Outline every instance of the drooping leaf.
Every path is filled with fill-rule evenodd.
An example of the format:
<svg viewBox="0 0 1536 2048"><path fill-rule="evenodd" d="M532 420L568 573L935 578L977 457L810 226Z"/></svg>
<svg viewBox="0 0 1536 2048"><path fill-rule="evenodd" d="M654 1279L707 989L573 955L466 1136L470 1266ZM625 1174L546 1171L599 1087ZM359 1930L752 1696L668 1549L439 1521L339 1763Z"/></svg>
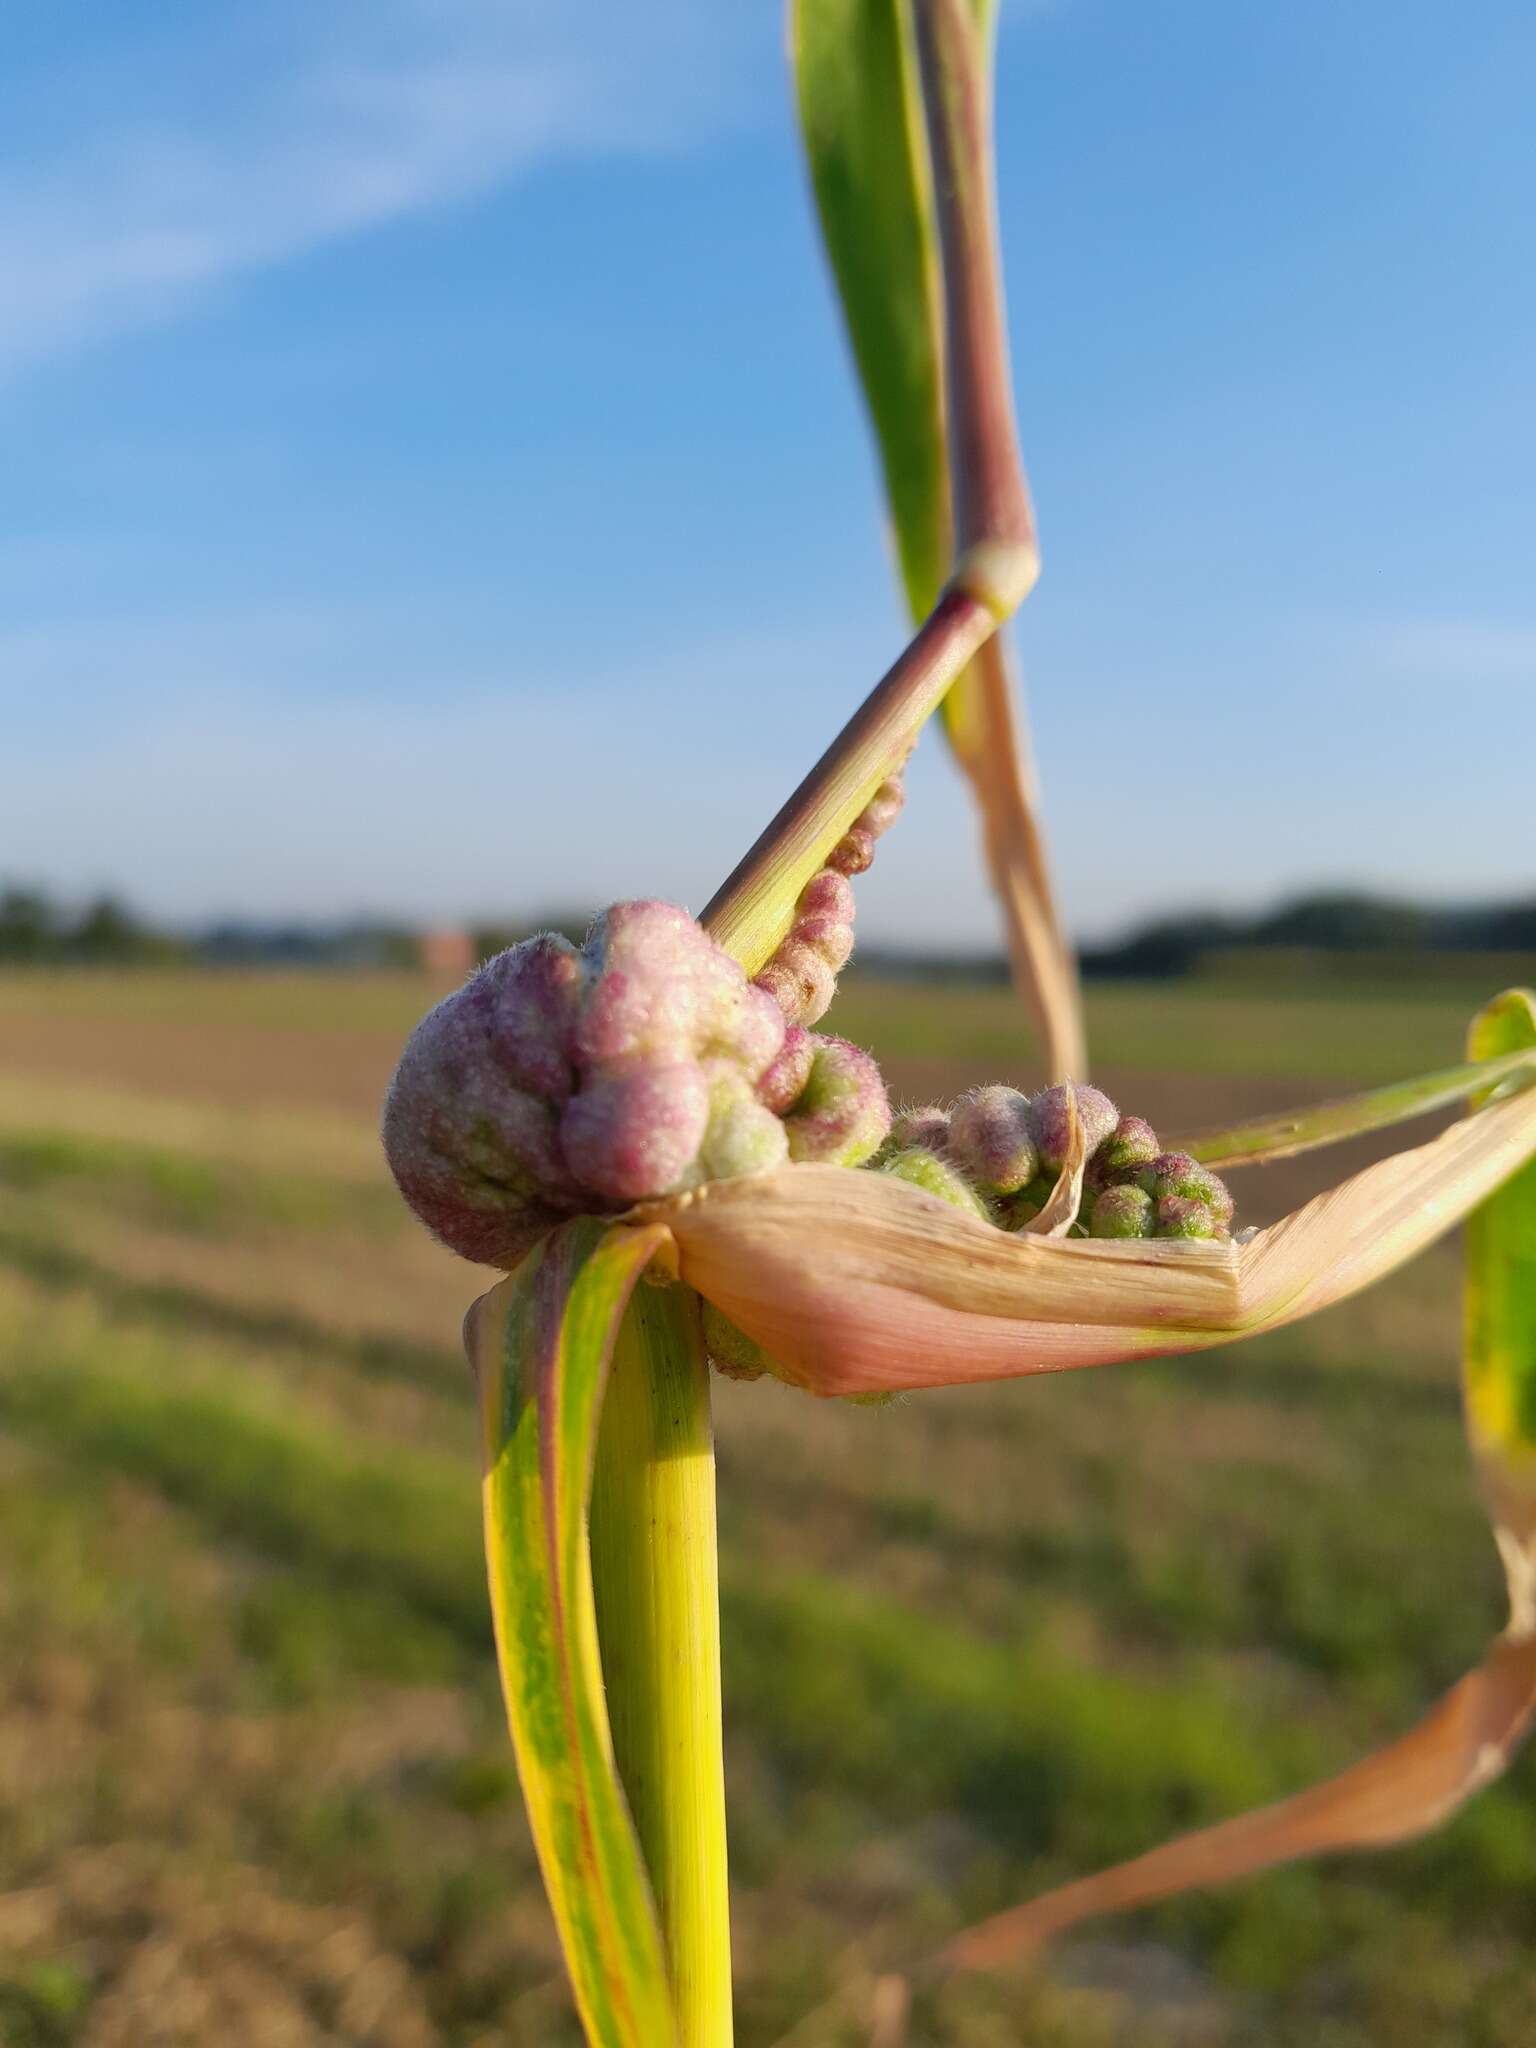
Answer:
<svg viewBox="0 0 1536 2048"><path fill-rule="evenodd" d="M1536 1159L1528 1159L1489 1194L1467 1219L1465 1386L1469 1435L1491 1509L1509 1592L1510 1620L1479 1666L1454 1686L1410 1732L1334 1778L1282 1801L1181 1838L1010 1910L959 1937L941 1959L951 1967L986 1969L1039 1945L1080 1922L1322 1853L1390 1846L1432 1830L1502 1773L1536 1722ZM1471 1026L1468 1050L1481 1067L1486 1101L1490 1073L1511 1074L1511 1062L1536 1052L1536 998L1515 990L1490 1003Z"/></svg>
<svg viewBox="0 0 1536 2048"><path fill-rule="evenodd" d="M587 2037L601 2048L663 2048L678 2038L654 1899L614 1761L597 1640L588 1538L591 1478L602 1395L618 1326L639 1276L666 1237L659 1228L616 1228L582 1219L561 1228L477 1305L465 1334L480 1386L484 1447L484 1522L492 1609L503 1690L534 1841Z"/></svg>
<svg viewBox="0 0 1536 2048"><path fill-rule="evenodd" d="M989 1969L1028 1952L1086 1919L1126 1910L1322 1853L1396 1845L1436 1828L1502 1772L1527 1732L1536 1706L1536 1637L1505 1635L1494 1644L1484 1662L1452 1688L1411 1732L1343 1773L1288 1799L1178 1839L1131 1860L1049 1893L976 1926L950 1944L938 1960L951 1968Z"/></svg>
<svg viewBox="0 0 1536 2048"><path fill-rule="evenodd" d="M1000 633L984 646L943 701L945 732L975 797L988 874L1002 910L1015 985L1032 1014L1049 1080L1087 1079L1089 1064L1076 966L1060 920L1027 745L1008 649Z"/></svg>

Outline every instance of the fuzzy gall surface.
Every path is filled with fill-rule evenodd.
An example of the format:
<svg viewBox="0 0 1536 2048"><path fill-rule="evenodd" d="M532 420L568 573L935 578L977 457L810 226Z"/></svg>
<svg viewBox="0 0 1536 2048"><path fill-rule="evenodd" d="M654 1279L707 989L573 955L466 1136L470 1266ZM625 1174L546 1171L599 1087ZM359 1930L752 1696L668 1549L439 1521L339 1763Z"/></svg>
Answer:
<svg viewBox="0 0 1536 2048"><path fill-rule="evenodd" d="M1109 1239L1228 1237L1233 1214L1233 1201L1223 1181L1186 1154L1165 1152L1151 1126L1138 1116L1123 1116L1102 1092L1085 1084L1051 1086L1032 1097L999 1083L973 1089L948 1109L930 1104L898 1116L875 1166L1014 1232L1033 1222L1051 1198L1068 1156L1074 1111L1087 1146L1082 1197L1072 1234Z"/></svg>
<svg viewBox="0 0 1536 2048"><path fill-rule="evenodd" d="M877 1067L857 1047L786 1024L781 1007L679 907L646 899L616 906L598 919L579 951L558 935L543 934L501 953L425 1017L409 1040L386 1099L383 1134L388 1161L407 1203L439 1238L473 1261L511 1269L549 1229L578 1214L619 1214L637 1202L802 1159L857 1166L875 1152L889 1128L889 1106ZM813 887L815 916L837 914L847 885L836 875Z"/></svg>
<svg viewBox="0 0 1536 2048"><path fill-rule="evenodd" d="M891 1127L891 1112L884 1082L872 1057L843 1039L809 1033L812 1061L803 1090L784 1113L791 1160L854 1167L864 1164L879 1150Z"/></svg>
<svg viewBox="0 0 1536 2048"><path fill-rule="evenodd" d="M915 1143L889 1152L881 1157L879 1170L968 1213L990 1221L990 1212L981 1195L975 1190L962 1170L940 1152L923 1143Z"/></svg>
<svg viewBox="0 0 1536 2048"><path fill-rule="evenodd" d="M924 1147L931 1151L942 1152L948 1149L950 1126L950 1112L941 1106L930 1104L904 1111L893 1120L886 1150L888 1154L914 1146Z"/></svg>
<svg viewBox="0 0 1536 2048"><path fill-rule="evenodd" d="M957 1102L950 1116L950 1146L988 1192L999 1195L1016 1193L1035 1178L1041 1162L1032 1102L1018 1090L996 1084L975 1089Z"/></svg>
<svg viewBox="0 0 1536 2048"><path fill-rule="evenodd" d="M385 1102L384 1143L390 1166L410 1207L452 1248L477 1261L510 1268L549 1228L576 1214L613 1212L710 1177L774 1165L789 1156L786 1126L756 1095L756 1085L785 1049L783 1013L682 909L664 902L618 904L597 921L580 951L557 935L543 934L501 953L425 1017L408 1043Z"/></svg>
<svg viewBox="0 0 1536 2048"><path fill-rule="evenodd" d="M870 802L801 893L789 933L756 977L757 985L770 993L791 1025L805 1027L820 1021L834 999L837 975L851 955L854 943L855 898L849 877L870 867L877 838L893 823L903 804L903 785L898 777L881 785Z"/></svg>
<svg viewBox="0 0 1536 2048"><path fill-rule="evenodd" d="M1105 1190L1093 1199L1087 1213L1088 1232L1095 1238L1118 1239L1139 1239L1154 1235L1155 1209L1151 1197L1136 1186L1116 1186Z"/></svg>
<svg viewBox="0 0 1536 2048"><path fill-rule="evenodd" d="M1067 1160L1074 1104L1083 1133L1086 1156L1090 1161L1101 1145L1112 1135L1120 1119L1115 1105L1099 1090L1088 1085L1068 1082L1049 1087L1031 1099L1029 1106L1029 1127L1042 1170L1057 1174Z"/></svg>

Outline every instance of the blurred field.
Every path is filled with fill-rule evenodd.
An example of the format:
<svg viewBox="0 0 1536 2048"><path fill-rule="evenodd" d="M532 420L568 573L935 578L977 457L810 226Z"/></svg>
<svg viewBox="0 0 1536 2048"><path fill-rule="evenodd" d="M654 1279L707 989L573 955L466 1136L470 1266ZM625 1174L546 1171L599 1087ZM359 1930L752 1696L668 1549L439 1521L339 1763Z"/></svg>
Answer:
<svg viewBox="0 0 1536 2048"><path fill-rule="evenodd" d="M0 2030L6 2048L575 2042L496 1701L478 1551L474 1427L456 1327L477 1280L404 1221L384 1180L371 1126L390 1062L428 992L409 979L85 976L0 979ZM962 1920L1306 1780L1407 1724L1500 1624L1499 1576L1458 1437L1455 1255L1450 1250L1311 1326L1201 1360L917 1399L883 1412L819 1405L771 1385L719 1389L727 1692L743 2048L766 2048L842 1981L915 1955ZM1529 1760L1439 1839L1413 1850L1270 1878L1084 1934L1036 1975L956 1987L917 2013L919 2044L1360 2048L1391 2043L1529 2048L1533 1779ZM1124 988L1097 997L1092 1021L1105 1083L1172 1130L1457 1058L1465 1008L1453 999ZM832 1021L877 1049L909 1099L1029 1071L1008 997L860 984ZM1343 1164L1248 1176L1246 1214L1262 1219ZM803 2048L863 2040L832 2020L795 2036Z"/></svg>

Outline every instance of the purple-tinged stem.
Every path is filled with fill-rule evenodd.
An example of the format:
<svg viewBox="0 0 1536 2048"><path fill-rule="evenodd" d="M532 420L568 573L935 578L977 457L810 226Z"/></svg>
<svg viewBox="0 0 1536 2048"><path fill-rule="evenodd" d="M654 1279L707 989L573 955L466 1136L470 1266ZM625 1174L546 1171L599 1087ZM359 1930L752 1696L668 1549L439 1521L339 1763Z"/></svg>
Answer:
<svg viewBox="0 0 1536 2048"><path fill-rule="evenodd" d="M956 541L962 563L972 550L1004 547L1012 551L1018 586L1007 611L1015 610L1039 576L1035 523L1018 445L1004 317L992 168L992 126L983 34L969 0L913 0L918 67L932 165L935 214L942 256L950 460Z"/></svg>
<svg viewBox="0 0 1536 2048"><path fill-rule="evenodd" d="M928 135L944 289L947 405L953 514L961 559L1006 537L1028 570L1019 603L1039 575L1036 531L1015 423L997 228L988 40L970 0L913 0L919 80ZM1076 973L1058 914L1035 800L1030 789L1005 646L996 638L981 651L966 685L970 715L951 720L951 740L978 799L989 871L1004 913L1016 984L1033 1011L1050 1078L1084 1077L1087 1059Z"/></svg>

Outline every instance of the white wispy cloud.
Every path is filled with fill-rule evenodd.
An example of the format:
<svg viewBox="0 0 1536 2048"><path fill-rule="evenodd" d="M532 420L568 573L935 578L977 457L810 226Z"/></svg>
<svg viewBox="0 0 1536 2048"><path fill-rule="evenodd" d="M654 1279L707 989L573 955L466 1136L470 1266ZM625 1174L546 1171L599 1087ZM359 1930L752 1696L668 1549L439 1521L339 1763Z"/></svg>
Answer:
<svg viewBox="0 0 1536 2048"><path fill-rule="evenodd" d="M141 17L84 71L61 66L11 85L28 118L0 123L15 139L0 151L0 374L13 373L48 353L171 316L215 285L329 241L487 190L561 155L684 148L745 112L770 27L757 9L702 0L589 0L579 8L522 0L269 0L254 9L209 9L200 40L169 58Z"/></svg>
<svg viewBox="0 0 1536 2048"><path fill-rule="evenodd" d="M1536 683L1536 625L1475 618L1426 618L1393 622L1369 630L1366 642L1379 664L1398 674L1435 679L1448 683Z"/></svg>

